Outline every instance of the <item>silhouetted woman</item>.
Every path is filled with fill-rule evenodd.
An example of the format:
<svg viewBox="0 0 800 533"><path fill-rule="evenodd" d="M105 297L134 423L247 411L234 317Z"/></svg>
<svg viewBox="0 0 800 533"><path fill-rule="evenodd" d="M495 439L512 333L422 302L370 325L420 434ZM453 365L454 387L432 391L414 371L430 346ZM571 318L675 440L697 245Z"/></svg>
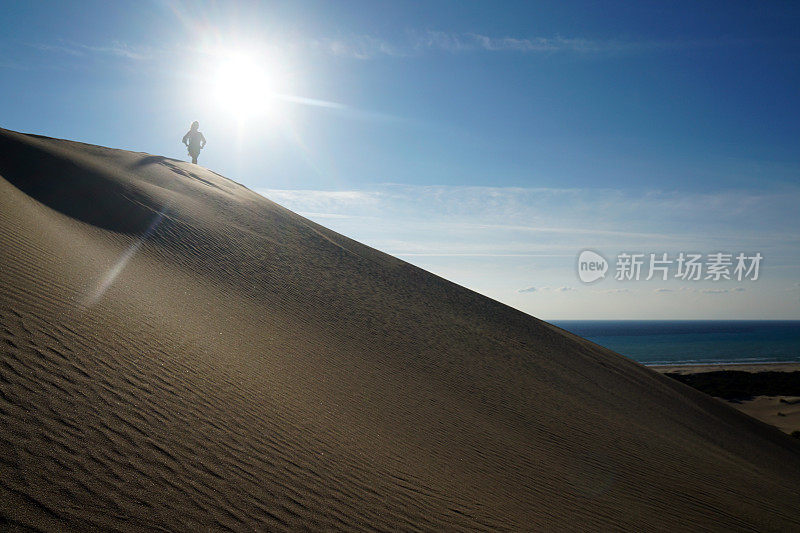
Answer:
<svg viewBox="0 0 800 533"><path fill-rule="evenodd" d="M197 164L197 159L201 150L206 145L206 140L202 133L198 131L199 125L199 121L194 121L191 125L190 129L184 136L182 141L188 148L188 152L192 159L192 164Z"/></svg>

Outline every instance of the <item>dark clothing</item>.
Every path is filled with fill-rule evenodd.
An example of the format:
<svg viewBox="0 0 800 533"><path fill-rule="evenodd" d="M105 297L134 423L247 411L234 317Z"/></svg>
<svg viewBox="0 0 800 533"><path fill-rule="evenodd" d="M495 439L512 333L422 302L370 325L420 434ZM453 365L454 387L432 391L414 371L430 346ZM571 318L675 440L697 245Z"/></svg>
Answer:
<svg viewBox="0 0 800 533"><path fill-rule="evenodd" d="M189 154L192 158L192 163L197 164L197 158L201 150L206 145L206 140L202 133L196 130L190 130L183 136L182 142L187 145Z"/></svg>

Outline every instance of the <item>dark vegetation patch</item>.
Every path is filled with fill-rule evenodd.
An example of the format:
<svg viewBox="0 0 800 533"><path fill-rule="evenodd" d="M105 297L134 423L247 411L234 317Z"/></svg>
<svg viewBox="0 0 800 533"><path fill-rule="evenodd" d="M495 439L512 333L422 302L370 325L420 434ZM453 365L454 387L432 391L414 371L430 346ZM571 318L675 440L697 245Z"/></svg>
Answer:
<svg viewBox="0 0 800 533"><path fill-rule="evenodd" d="M727 400L749 400L756 396L800 396L800 371L788 372L778 372L774 371L758 372L734 371L713 371L693 374L666 373L665 375L682 382L712 396L723 398Z"/></svg>

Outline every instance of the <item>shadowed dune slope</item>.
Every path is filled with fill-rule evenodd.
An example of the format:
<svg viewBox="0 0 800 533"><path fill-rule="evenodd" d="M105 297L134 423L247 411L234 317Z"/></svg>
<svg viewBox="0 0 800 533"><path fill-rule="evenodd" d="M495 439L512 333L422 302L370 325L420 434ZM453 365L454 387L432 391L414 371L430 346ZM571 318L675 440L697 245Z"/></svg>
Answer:
<svg viewBox="0 0 800 533"><path fill-rule="evenodd" d="M0 130L0 526L54 530L285 530L301 528L355 530L632 530L800 531L800 448L789 437L704 395L569 333L319 226L213 172L177 160Z"/></svg>

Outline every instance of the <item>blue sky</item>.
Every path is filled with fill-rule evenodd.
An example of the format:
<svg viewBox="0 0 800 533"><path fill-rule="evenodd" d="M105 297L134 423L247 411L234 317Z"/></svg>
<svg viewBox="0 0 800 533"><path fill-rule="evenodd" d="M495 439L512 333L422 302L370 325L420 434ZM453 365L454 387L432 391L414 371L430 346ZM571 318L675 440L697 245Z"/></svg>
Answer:
<svg viewBox="0 0 800 533"><path fill-rule="evenodd" d="M800 105L800 8L791 3L412 2L87 2L30 2L3 2L0 23L0 127L186 159L180 139L192 120L199 120L209 143L199 162L335 230L542 318L800 318ZM611 262L620 252L667 253L760 252L764 257L758 281L604 280L586 286L576 275L576 257L582 249L597 250ZM219 84L231 57L245 57L261 75L256 83ZM242 107L253 92L267 97Z"/></svg>

